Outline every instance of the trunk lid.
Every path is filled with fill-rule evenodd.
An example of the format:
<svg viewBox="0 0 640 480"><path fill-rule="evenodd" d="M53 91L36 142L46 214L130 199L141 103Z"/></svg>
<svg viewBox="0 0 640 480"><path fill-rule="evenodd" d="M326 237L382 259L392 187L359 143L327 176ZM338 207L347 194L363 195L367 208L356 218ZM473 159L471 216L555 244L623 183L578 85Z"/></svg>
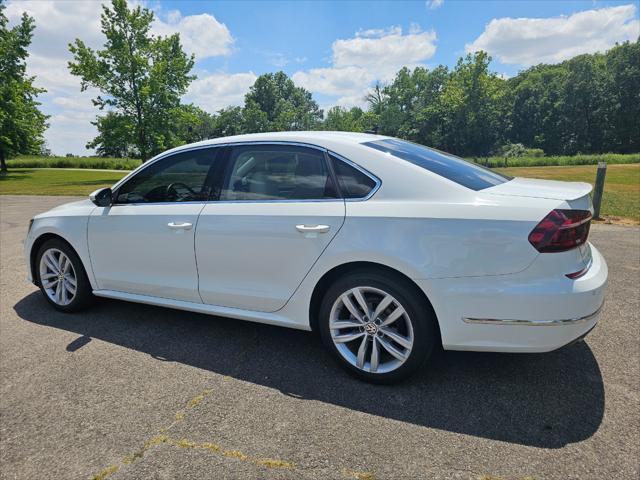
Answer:
<svg viewBox="0 0 640 480"><path fill-rule="evenodd" d="M513 196L550 199L570 201L578 199L587 195L591 192L592 188L591 184L580 182L572 182L549 180L544 180L516 177L511 180L501 184L483 190L483 193L495 195Z"/></svg>

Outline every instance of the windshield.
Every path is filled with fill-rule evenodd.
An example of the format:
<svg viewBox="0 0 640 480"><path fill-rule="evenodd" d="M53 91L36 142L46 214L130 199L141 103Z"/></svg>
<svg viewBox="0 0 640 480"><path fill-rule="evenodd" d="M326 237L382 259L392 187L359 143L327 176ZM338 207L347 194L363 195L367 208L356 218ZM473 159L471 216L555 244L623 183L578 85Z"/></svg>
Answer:
<svg viewBox="0 0 640 480"><path fill-rule="evenodd" d="M387 153L421 167L468 188L476 191L504 183L512 178L447 153L410 142L396 139L385 139L366 143L362 145Z"/></svg>

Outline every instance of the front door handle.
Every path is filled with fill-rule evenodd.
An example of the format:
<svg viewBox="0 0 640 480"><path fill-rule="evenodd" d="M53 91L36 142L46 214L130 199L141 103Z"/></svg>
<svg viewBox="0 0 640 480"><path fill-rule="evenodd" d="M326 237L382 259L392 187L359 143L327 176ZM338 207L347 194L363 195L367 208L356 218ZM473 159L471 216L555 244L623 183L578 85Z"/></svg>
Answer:
<svg viewBox="0 0 640 480"><path fill-rule="evenodd" d="M167 224L170 229L179 230L191 230L193 226L192 223L184 222L171 222Z"/></svg>
<svg viewBox="0 0 640 480"><path fill-rule="evenodd" d="M309 225L299 224L301 225L296 225L296 229L300 232L303 233L325 233L329 231L331 226L327 225Z"/></svg>

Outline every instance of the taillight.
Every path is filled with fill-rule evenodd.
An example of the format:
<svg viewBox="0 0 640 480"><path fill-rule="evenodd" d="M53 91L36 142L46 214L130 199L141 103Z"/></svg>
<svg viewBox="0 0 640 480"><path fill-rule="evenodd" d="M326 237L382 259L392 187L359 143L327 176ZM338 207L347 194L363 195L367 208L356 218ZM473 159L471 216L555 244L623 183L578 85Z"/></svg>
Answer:
<svg viewBox="0 0 640 480"><path fill-rule="evenodd" d="M592 216L590 211L582 210L574 210L556 209L551 212L533 229L528 238L533 247L541 253L548 252L560 252L572 249L586 242L588 235Z"/></svg>

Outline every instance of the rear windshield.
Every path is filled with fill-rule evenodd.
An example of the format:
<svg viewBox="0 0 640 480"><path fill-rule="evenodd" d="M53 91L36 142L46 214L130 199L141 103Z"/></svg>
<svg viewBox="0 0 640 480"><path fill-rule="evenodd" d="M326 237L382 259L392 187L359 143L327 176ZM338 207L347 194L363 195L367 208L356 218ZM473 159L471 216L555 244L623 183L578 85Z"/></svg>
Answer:
<svg viewBox="0 0 640 480"><path fill-rule="evenodd" d="M386 139L377 141L362 143L364 145L389 154L414 164L468 188L476 191L504 183L511 178L455 156L411 142L395 139Z"/></svg>

